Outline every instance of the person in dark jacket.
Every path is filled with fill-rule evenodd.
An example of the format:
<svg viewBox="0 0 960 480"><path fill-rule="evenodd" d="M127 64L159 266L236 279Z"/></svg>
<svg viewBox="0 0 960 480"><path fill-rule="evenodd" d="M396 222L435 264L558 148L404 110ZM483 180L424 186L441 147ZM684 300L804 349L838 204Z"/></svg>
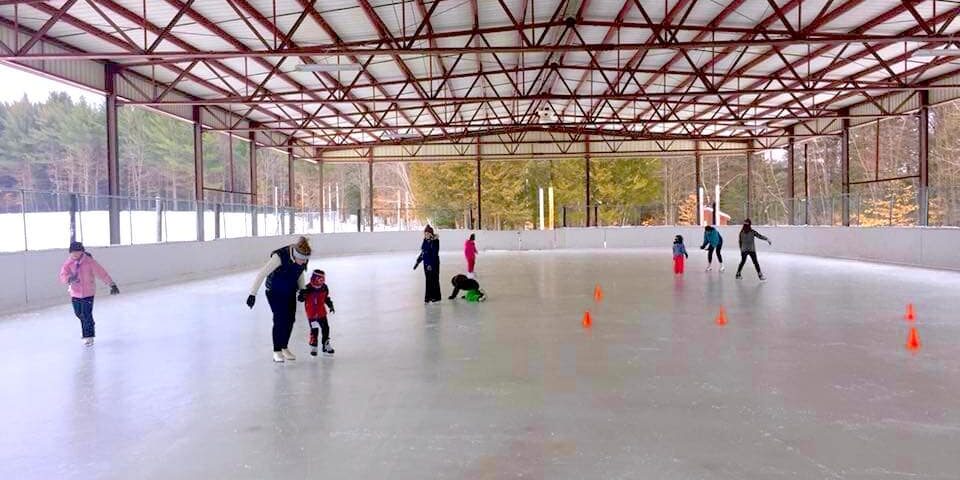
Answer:
<svg viewBox="0 0 960 480"><path fill-rule="evenodd" d="M474 279L469 278L467 275L459 274L452 277L451 282L454 288L453 292L449 298L451 300L455 300L460 292L461 290L465 291L464 298L471 302L481 302L485 301L485 293L481 290L478 282Z"/></svg>
<svg viewBox="0 0 960 480"><path fill-rule="evenodd" d="M752 229L750 218L744 220L742 228L739 234L739 243L741 254L741 260L737 269L736 278L741 280L741 272L747 258L750 257L761 281L766 280L761 271L761 269L757 259L755 243L755 237L766 241L770 246L772 243L769 239L758 232Z"/></svg>
<svg viewBox="0 0 960 480"><path fill-rule="evenodd" d="M424 231L424 239L421 245L420 253L413 268L415 271L422 262L424 266L425 282L425 303L434 303L442 301L442 293L440 288L439 277L440 262L439 255L439 240L432 227L428 224Z"/></svg>
<svg viewBox="0 0 960 480"><path fill-rule="evenodd" d="M273 315L273 360L278 363L295 360L295 355L289 350L288 346L296 316L296 306L298 293L304 286L303 274L312 251L310 244L305 237L300 237L297 243L283 247L272 252L268 261L256 278L246 302L247 306L252 309L255 304L257 292L266 279L266 296Z"/></svg>
<svg viewBox="0 0 960 480"><path fill-rule="evenodd" d="M715 250L718 263L720 264L719 271L722 272L725 270L721 253L721 251L723 244L723 239L719 232L719 230L710 225L705 226L703 243L700 247L700 250L707 249L708 253L708 265L706 269L707 273L712 270L712 259Z"/></svg>
<svg viewBox="0 0 960 480"><path fill-rule="evenodd" d="M327 317L328 309L330 314L335 314L335 309L325 279L325 272L321 270L313 270L311 277L311 282L298 294L298 300L305 303L305 312L310 325L309 343L312 357L318 355L318 334L322 333L320 344L325 355L330 356L334 355L334 350L330 343L330 329Z"/></svg>

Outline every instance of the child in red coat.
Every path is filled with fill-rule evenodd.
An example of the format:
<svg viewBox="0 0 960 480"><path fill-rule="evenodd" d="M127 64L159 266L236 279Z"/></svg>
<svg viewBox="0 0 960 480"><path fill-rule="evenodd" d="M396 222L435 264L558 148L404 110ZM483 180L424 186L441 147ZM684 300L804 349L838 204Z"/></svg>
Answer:
<svg viewBox="0 0 960 480"><path fill-rule="evenodd" d="M334 305L329 295L329 290L325 282L325 272L321 270L313 270L310 283L300 292L298 299L305 303L305 308L310 327L309 345L311 346L311 356L318 356L318 330L322 331L321 345L324 354L330 356L334 355L334 350L330 344L329 336L330 330L327 318L327 307L331 315L335 313Z"/></svg>

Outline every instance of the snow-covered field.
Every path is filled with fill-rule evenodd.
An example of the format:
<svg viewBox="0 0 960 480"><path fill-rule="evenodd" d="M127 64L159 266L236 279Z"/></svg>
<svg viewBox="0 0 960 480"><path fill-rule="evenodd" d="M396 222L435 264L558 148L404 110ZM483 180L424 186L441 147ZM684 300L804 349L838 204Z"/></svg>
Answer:
<svg viewBox="0 0 960 480"><path fill-rule="evenodd" d="M0 214L0 251L5 252L66 248L70 240L70 221L68 212L39 212L22 215L17 213ZM192 241L196 239L196 213L192 211L163 211L159 215L154 211L120 211L120 243L126 245L165 242ZM109 212L104 211L84 211L77 214L76 237L87 246L109 246ZM220 216L220 238L232 238L253 236L253 214L240 212L223 212ZM289 215L282 213L278 215L259 213L257 217L258 236L275 236L289 231ZM357 232L357 218L355 214L340 220L336 212L326 212L323 223L325 232ZM295 232L300 233L321 233L321 212L295 214ZM207 240L215 239L216 218L214 212L208 211L204 213L204 233ZM419 223L401 226L384 224L381 219L375 218L376 231L395 231L421 227Z"/></svg>

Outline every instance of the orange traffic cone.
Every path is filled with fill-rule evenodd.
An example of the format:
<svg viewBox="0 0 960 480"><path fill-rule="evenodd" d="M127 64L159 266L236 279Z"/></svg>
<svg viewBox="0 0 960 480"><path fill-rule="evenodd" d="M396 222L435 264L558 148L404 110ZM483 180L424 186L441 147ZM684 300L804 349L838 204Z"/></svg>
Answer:
<svg viewBox="0 0 960 480"><path fill-rule="evenodd" d="M590 328L592 325L592 320L591 315L589 311L585 311L582 322L583 327L586 328Z"/></svg>
<svg viewBox="0 0 960 480"><path fill-rule="evenodd" d="M715 320L715 323L719 326L723 326L727 324L728 323L727 318L725 311L726 310L722 307L721 306L718 314Z"/></svg>
<svg viewBox="0 0 960 480"><path fill-rule="evenodd" d="M906 345L906 348L911 351L917 351L920 349L921 345L916 327L911 327Z"/></svg>
<svg viewBox="0 0 960 480"><path fill-rule="evenodd" d="M603 300L603 293L601 288L599 284L598 283L595 287L594 294L594 298L595 302L599 302Z"/></svg>
<svg viewBox="0 0 960 480"><path fill-rule="evenodd" d="M913 304L909 303L907 306L905 317L907 321L914 321L916 318Z"/></svg>

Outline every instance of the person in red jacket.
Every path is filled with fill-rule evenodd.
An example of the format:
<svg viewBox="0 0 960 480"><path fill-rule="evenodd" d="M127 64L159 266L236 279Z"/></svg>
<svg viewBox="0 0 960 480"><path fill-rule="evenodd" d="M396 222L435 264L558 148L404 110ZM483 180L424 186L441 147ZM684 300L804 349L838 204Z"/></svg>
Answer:
<svg viewBox="0 0 960 480"><path fill-rule="evenodd" d="M330 344L329 338L330 330L327 318L327 307L330 314L335 314L335 309L325 281L325 272L321 270L313 270L310 283L301 291L298 299L305 304L305 308L310 327L309 345L311 346L311 356L318 356L318 330L322 331L321 345L323 353L330 356L334 355L334 350Z"/></svg>
<svg viewBox="0 0 960 480"><path fill-rule="evenodd" d="M475 263L478 251L475 242L475 234L471 234L469 238L464 245L464 253L467 264L467 277L471 279L475 278L474 270L475 266Z"/></svg>

